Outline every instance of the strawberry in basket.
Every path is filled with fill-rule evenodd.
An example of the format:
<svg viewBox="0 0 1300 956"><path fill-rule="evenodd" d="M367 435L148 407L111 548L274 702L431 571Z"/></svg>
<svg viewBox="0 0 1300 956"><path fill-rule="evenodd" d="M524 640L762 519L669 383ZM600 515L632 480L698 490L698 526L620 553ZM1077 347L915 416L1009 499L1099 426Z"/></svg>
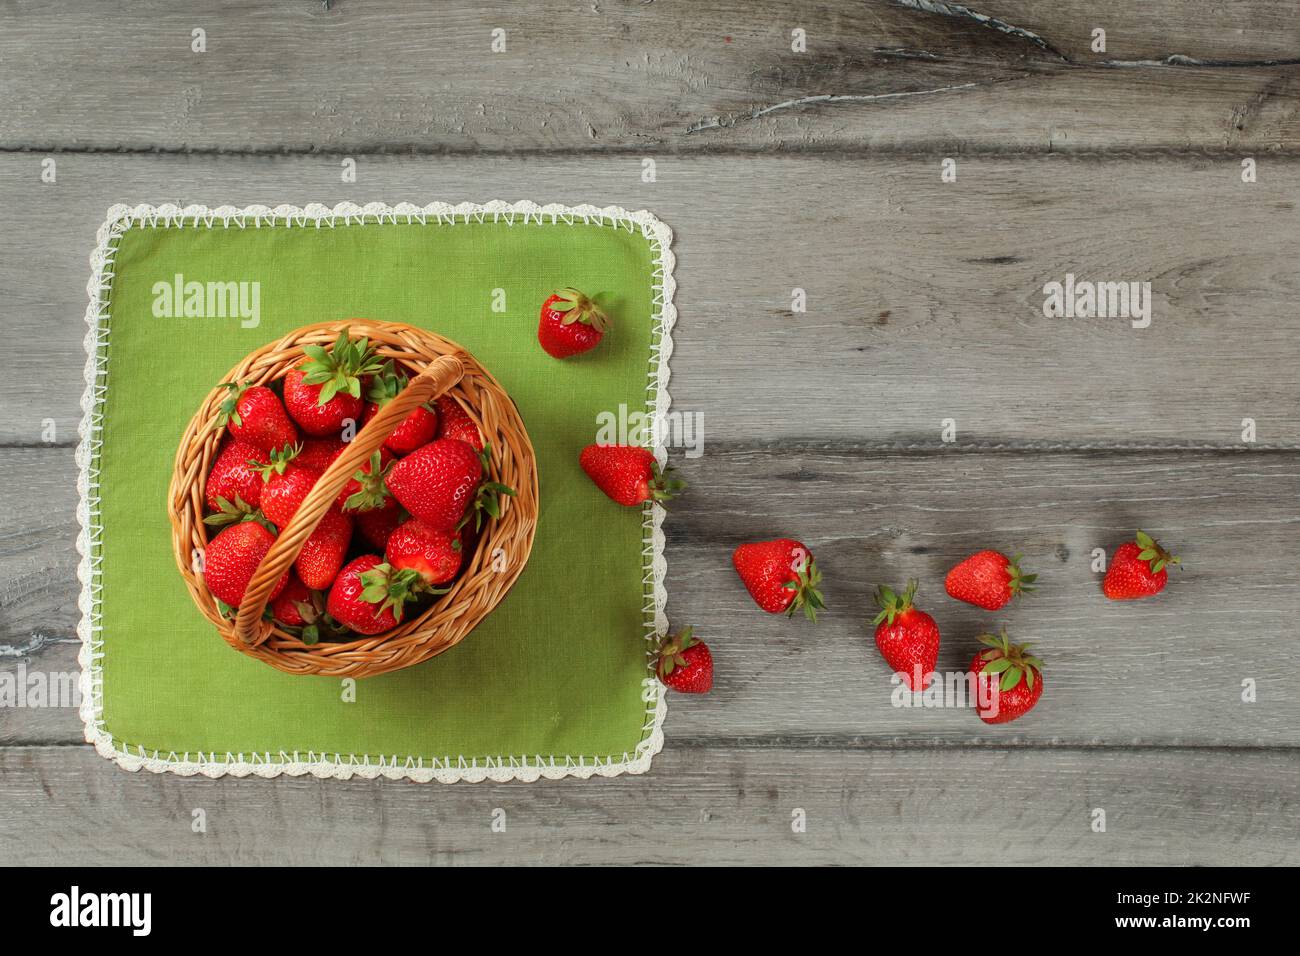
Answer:
<svg viewBox="0 0 1300 956"><path fill-rule="evenodd" d="M480 452L467 442L456 439L436 439L396 462L387 476L386 487L410 513L436 530L453 532L472 517L476 529L481 526L484 513L494 518L500 517L500 495L514 495L514 490L500 483L487 480L491 448L489 444Z"/></svg>
<svg viewBox="0 0 1300 956"><path fill-rule="evenodd" d="M355 341L349 338L348 330L344 329L330 350L311 344L302 346L308 360L289 371L284 380L284 401L290 415L304 431L313 436L340 435L347 421L358 424L364 409L361 387L362 378L382 371L382 367L366 337Z"/></svg>
<svg viewBox="0 0 1300 956"><path fill-rule="evenodd" d="M384 447L398 455L408 454L434 439L438 431L438 414L433 408L426 404L417 407L404 418L384 442ZM405 374L397 371L391 359L383 367L382 371L373 376L367 395L369 402L366 408L364 423L368 423L378 412L405 388L409 380Z"/></svg>

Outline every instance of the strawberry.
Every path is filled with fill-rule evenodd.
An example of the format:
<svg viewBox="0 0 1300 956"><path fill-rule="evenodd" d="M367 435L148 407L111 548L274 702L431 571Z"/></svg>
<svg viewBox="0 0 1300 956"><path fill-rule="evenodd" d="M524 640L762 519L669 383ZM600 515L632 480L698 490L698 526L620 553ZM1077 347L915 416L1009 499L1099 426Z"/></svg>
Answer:
<svg viewBox="0 0 1300 956"><path fill-rule="evenodd" d="M1180 564L1180 560L1163 549L1156 540L1140 530L1136 534L1136 540L1122 544L1115 552L1103 581L1103 593L1111 600L1139 599L1155 595L1165 588L1168 576L1167 566Z"/></svg>
<svg viewBox="0 0 1300 956"><path fill-rule="evenodd" d="M254 509L260 505L263 482L259 473L253 465L266 465L269 461L267 453L255 446L238 439L233 439L224 443L208 475L205 487L205 497L208 509L212 511L219 511L218 498L224 498L230 501L240 498Z"/></svg>
<svg viewBox="0 0 1300 956"><path fill-rule="evenodd" d="M335 506L327 511L312 533L304 542L294 565L300 578L310 588L321 590L329 588L343 564L350 544L354 520Z"/></svg>
<svg viewBox="0 0 1300 956"><path fill-rule="evenodd" d="M361 378L379 372L382 368L366 338L352 341L345 328L329 351L318 345L302 346L308 360L286 374L284 382L285 405L289 413L303 430L314 436L340 435L346 420L359 421L363 408L361 397Z"/></svg>
<svg viewBox="0 0 1300 956"><path fill-rule="evenodd" d="M437 530L453 531L473 513L476 528L480 526L484 512L495 519L500 515L499 494L514 495L513 490L499 483L484 480L488 473L490 445L478 452L469 443L456 439L436 439L396 462L386 480L387 488L410 513Z"/></svg>
<svg viewBox="0 0 1300 956"><path fill-rule="evenodd" d="M945 590L952 598L992 611L1000 609L1014 597L1034 590L1033 584L1037 579L1037 574L1023 574L1018 563L1020 555L1009 559L999 551L983 550L961 561L948 572L945 582Z"/></svg>
<svg viewBox="0 0 1300 956"><path fill-rule="evenodd" d="M598 344L609 327L608 317L590 298L575 289L565 288L553 293L542 305L538 330L538 339L544 350L553 357L561 359L590 350Z"/></svg>
<svg viewBox="0 0 1300 956"><path fill-rule="evenodd" d="M1035 706L1043 691L1042 670L1043 662L1037 657L1026 653L1030 644L1016 645L1011 643L1004 628L1000 636L985 634L978 639L987 648L976 655L971 664L971 672L977 675L983 672L1002 675L998 687L996 713L979 712L980 718L990 724L1008 722L1018 718Z"/></svg>
<svg viewBox="0 0 1300 956"><path fill-rule="evenodd" d="M392 629L400 622L405 602L414 598L424 587L418 571L395 571L377 555L365 554L351 561L341 570L329 592L326 605L329 615L343 625L363 635L373 635Z"/></svg>
<svg viewBox="0 0 1300 956"><path fill-rule="evenodd" d="M301 442L301 448L293 460L296 465L314 470L323 473L347 447L347 443L337 438L309 438Z"/></svg>
<svg viewBox="0 0 1300 956"><path fill-rule="evenodd" d="M385 506L368 511L353 512L355 528L370 545L380 551L384 550L393 531L409 517L396 500L390 497L385 499Z"/></svg>
<svg viewBox="0 0 1300 956"><path fill-rule="evenodd" d="M908 687L915 691L929 686L937 663L940 639L938 626L932 617L913 605L918 582L910 581L901 596L885 585L878 586L875 599L881 611L874 619L876 644L887 664L897 673L903 674Z"/></svg>
<svg viewBox="0 0 1300 956"><path fill-rule="evenodd" d="M385 482L394 459L392 453L384 446L372 453L370 459L355 472L353 477L343 487L336 499L336 505L350 512L365 512L384 508L390 499Z"/></svg>
<svg viewBox="0 0 1300 956"><path fill-rule="evenodd" d="M233 608L238 608L250 580L275 540L275 535L257 521L243 521L224 528L208 543L204 553L204 580L213 596ZM287 571L272 591L271 598L277 597L287 584L288 576Z"/></svg>
<svg viewBox="0 0 1300 956"><path fill-rule="evenodd" d="M418 572L426 584L437 585L451 580L459 570L463 556L458 533L438 530L417 519L412 519L399 526L389 537L385 552L385 561L398 571L412 569Z"/></svg>
<svg viewBox="0 0 1300 956"><path fill-rule="evenodd" d="M660 648L657 669L658 676L665 685L682 693L706 693L711 689L713 681L713 665L711 653L707 645L693 637L692 628L686 627L678 635L665 638Z"/></svg>
<svg viewBox="0 0 1300 956"><path fill-rule="evenodd" d="M455 399L447 394L438 397L434 402L439 424L436 438L455 438L465 441L474 446L476 450L483 450L484 442L478 428L468 414Z"/></svg>
<svg viewBox="0 0 1300 956"><path fill-rule="evenodd" d="M297 443L298 432L277 395L269 387L225 382L222 387L229 389L231 393L220 403L216 426L229 425L229 430L234 437L265 452L269 452Z"/></svg>
<svg viewBox="0 0 1300 956"><path fill-rule="evenodd" d="M815 622L817 611L826 608L819 588L821 575L809 550L798 541L782 538L763 542L740 544L732 554L733 565L754 600L760 608L769 613L786 612L790 617L800 607L809 619Z"/></svg>
<svg viewBox="0 0 1300 956"><path fill-rule="evenodd" d="M438 430L438 419L436 411L428 405L420 405L410 412L398 425L385 441L384 446L397 455L407 454L434 439ZM378 413L380 409L398 395L408 383L408 377L395 369L394 361L385 362L382 372L372 375L370 387L367 394L368 402L363 423L367 423Z"/></svg>
<svg viewBox="0 0 1300 956"><path fill-rule="evenodd" d="M264 482L261 498L261 511L278 529L284 529L293 517L302 501L315 485L320 476L319 472L295 465L296 447L271 453L270 462L259 469Z"/></svg>
<svg viewBox="0 0 1300 956"><path fill-rule="evenodd" d="M268 604L274 619L282 625L290 627L302 627L314 618L313 592L302 582L296 574L290 573L287 583L281 594Z"/></svg>
<svg viewBox="0 0 1300 956"><path fill-rule="evenodd" d="M583 449L579 458L579 464L596 485L612 500L623 506L636 506L651 500L661 503L671 499L685 488L685 482L670 476L671 468L661 470L652 452L644 448L627 445L606 445L592 444Z"/></svg>

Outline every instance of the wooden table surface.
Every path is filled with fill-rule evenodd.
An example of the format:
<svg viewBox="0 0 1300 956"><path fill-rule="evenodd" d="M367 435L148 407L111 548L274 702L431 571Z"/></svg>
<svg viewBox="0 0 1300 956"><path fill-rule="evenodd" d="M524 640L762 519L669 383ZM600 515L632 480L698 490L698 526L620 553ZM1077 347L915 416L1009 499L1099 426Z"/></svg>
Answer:
<svg viewBox="0 0 1300 956"><path fill-rule="evenodd" d="M906 0L513 3L241 2L192 11L158 0L96 5L53 0L0 5L0 289L7 356L0 400L0 672L76 670L75 476L88 254L107 206L118 201L220 204L518 199L649 208L674 228L680 317L672 366L673 408L704 414L704 456L677 461L693 488L666 521L670 619L695 625L715 649L719 673L711 695L670 699L666 748L645 777L445 787L380 781L209 780L123 773L88 749L73 708L0 708L0 863L679 862L1293 864L1300 862L1299 509L1300 1L1092 1ZM1024 720L989 728L968 711L896 709L867 628L873 584L917 577L946 634L939 669L961 669L990 619L1037 640L1048 667L1043 702ZM817 626L758 613L729 568L736 543L777 533L801 538L819 556L830 610ZM996 618L946 598L940 582L951 563L984 546L1018 549L1041 578L1040 592ZM1139 527L1161 534L1186 565L1159 599L1119 606L1101 597L1092 551L1112 548ZM1044 318L1043 284L1066 277L1150 282L1154 317L1146 330L1117 318ZM506 810L506 833L491 832L493 809Z"/></svg>

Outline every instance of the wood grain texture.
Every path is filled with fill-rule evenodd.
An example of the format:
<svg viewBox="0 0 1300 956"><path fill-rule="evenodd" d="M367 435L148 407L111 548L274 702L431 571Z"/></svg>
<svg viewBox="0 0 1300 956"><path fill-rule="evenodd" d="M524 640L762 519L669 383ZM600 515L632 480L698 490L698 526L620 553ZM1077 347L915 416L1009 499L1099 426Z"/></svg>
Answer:
<svg viewBox="0 0 1300 956"><path fill-rule="evenodd" d="M63 0L47 4L10 4L0 11L0 89L6 90L6 108L0 115L0 147L42 149L420 151L815 149L910 149L1048 151L1107 148L1294 150L1300 142L1300 4L1262 0L1208 6L1195 0L1106 0L1085 5L1006 0L961 5L940 0L840 0L832 3L726 2L695 4L616 1L520 4L497 0L460 8L401 0L361 3L230 3L196 12L160 0L90 8ZM791 30L806 30L807 52L791 52ZM206 30L207 52L191 52L191 30ZM1093 28L1107 29L1106 52L1091 50ZM506 30L506 51L491 53L492 29Z"/></svg>
<svg viewBox="0 0 1300 956"><path fill-rule="evenodd" d="M832 446L737 446L707 444L705 457L677 462L691 486L666 523L670 619L677 628L692 623L712 648L718 664L715 689L706 698L673 697L667 725L669 740L733 738L972 744L1030 743L1300 746L1300 699L1292 690L1300 680L1292 623L1300 612L1300 574L1295 563L1300 481L1293 454L1070 454L1006 453L899 454ZM1045 697L1033 714L1010 725L988 728L969 709L896 707L889 672L876 652L866 623L874 614L870 592L878 582L900 587L911 577L921 582L918 604L935 615L944 636L938 669L963 672L970 664L980 631L1007 626L1020 640L1034 640L1046 662ZM0 647L71 638L76 624L75 555L68 546L71 518L58 522L32 519L0 548L0 579L10 582L0 607ZM741 541L789 535L811 547L823 571L829 609L817 625L763 614L754 607L730 565L730 552ZM1152 600L1117 604L1102 597L1092 549L1110 552L1139 527L1156 535L1185 560L1164 594ZM953 563L986 546L1024 554L1025 567L1040 574L1040 590L994 615L957 602L944 594L942 580ZM57 451L0 449L0 470L29 496L18 510L30 512L73 480ZM82 729L74 711L0 710L0 741L40 743L79 741ZM31 655L30 667L57 672L67 667L74 648L55 642ZM1258 701L1242 703L1242 680L1254 680Z"/></svg>
<svg viewBox="0 0 1300 956"><path fill-rule="evenodd" d="M821 158L697 157L664 160L654 184L641 183L641 164L633 158L362 158L356 184L342 184L336 159L64 156L54 185L41 185L38 156L0 156L0 203L10 214L0 241L0 293L9 305L6 321L23 367L40 368L40 391L22 374L0 380L0 442L37 443L46 418L55 419L62 442L71 442L80 416L87 258L105 209L116 201L220 204L521 199L650 208L675 230L679 312L671 386L676 409L707 410L706 431L713 440L825 439L936 444L944 418L955 418L960 442L1241 446L1242 419L1256 419L1259 445L1300 447L1300 386L1294 373L1296 275L1292 251L1300 237L1300 161L1265 162L1257 184L1242 184L1236 161L1185 159L978 158L960 163L957 183L941 184L937 157L839 162ZM1151 282L1151 328L1134 330L1125 318L1051 319L1042 316L1043 285L1071 274L1091 280ZM807 313L792 312L792 288L807 291Z"/></svg>
<svg viewBox="0 0 1300 956"><path fill-rule="evenodd" d="M1291 752L1035 750L732 749L676 747L658 757L651 775L591 781L443 787L376 781L190 779L112 771L89 747L0 747L0 858L11 864L259 864L263 865L707 863L721 865L781 862L787 864L1074 864L1295 864L1300 861L1292 823L1300 809L1300 768ZM990 785L1002 796L1003 827L987 825ZM1106 833L1089 829L1095 807L1106 810ZM489 831L495 808L506 811L504 834ZM791 832L794 809L806 811L807 832ZM207 833L192 833L193 810L205 812Z"/></svg>

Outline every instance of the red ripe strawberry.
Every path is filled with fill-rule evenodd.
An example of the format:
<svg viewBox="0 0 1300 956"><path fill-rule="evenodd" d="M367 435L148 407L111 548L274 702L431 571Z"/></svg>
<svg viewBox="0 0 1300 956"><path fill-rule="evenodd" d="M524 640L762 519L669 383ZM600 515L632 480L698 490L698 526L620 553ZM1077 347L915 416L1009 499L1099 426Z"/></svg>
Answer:
<svg viewBox="0 0 1300 956"><path fill-rule="evenodd" d="M692 628L686 627L678 635L665 638L660 648L657 672L660 679L666 686L683 693L706 693L711 689L713 681L713 663L710 650L705 644L693 637Z"/></svg>
<svg viewBox="0 0 1300 956"><path fill-rule="evenodd" d="M901 596L885 585L878 586L875 599L881 611L874 619L876 644L887 664L897 673L902 673L907 686L915 691L929 686L937 663L940 640L940 632L933 618L913 605L917 583L911 580Z"/></svg>
<svg viewBox="0 0 1300 956"><path fill-rule="evenodd" d="M416 597L424 585L415 571L395 571L377 555L367 554L354 559L341 570L330 590L327 601L327 612L341 624L363 635L373 635L392 629L400 622L405 602Z"/></svg>
<svg viewBox="0 0 1300 956"><path fill-rule="evenodd" d="M310 588L321 590L329 588L343 564L351 541L353 526L353 519L335 507L331 507L326 513L310 536L305 541L295 562L295 567L300 578Z"/></svg>
<svg viewBox="0 0 1300 956"><path fill-rule="evenodd" d="M350 339L345 328L329 352L317 344L302 347L309 359L289 372L284 379L284 399L289 413L304 431L314 436L341 435L346 420L359 421L363 408L361 397L361 378L378 372L382 368L366 338L355 341Z"/></svg>
<svg viewBox="0 0 1300 956"><path fill-rule="evenodd" d="M213 596L233 608L237 608L242 600L249 581L275 540L275 535L256 521L243 521L226 527L209 542L204 553L204 580ZM287 571L270 594L275 598L287 585L288 575Z"/></svg>
<svg viewBox="0 0 1300 956"><path fill-rule="evenodd" d="M988 634L980 636L979 641L987 648L976 655L971 664L971 672L977 675L985 672L991 675L999 674L996 707L978 711L980 718L990 724L1009 722L1021 716L1035 706L1043 691L1042 670L1043 662L1035 656L1026 654L1030 644L1016 645L1011 643L1005 629L999 638Z"/></svg>
<svg viewBox="0 0 1300 956"><path fill-rule="evenodd" d="M314 470L323 473L347 447L347 443L337 438L310 438L302 441L300 449L293 460L296 465Z"/></svg>
<svg viewBox="0 0 1300 956"><path fill-rule="evenodd" d="M436 411L428 405L420 405L408 414L385 441L383 445L397 455L407 454L434 439L438 430L438 419ZM408 384L408 376L396 370L394 363L390 360L384 366L382 371L372 376L367 396L368 400L363 424L369 422L381 408L397 396Z"/></svg>
<svg viewBox="0 0 1300 956"><path fill-rule="evenodd" d="M396 462L386 480L387 488L410 513L437 530L453 531L472 513L476 527L480 525L484 512L494 518L500 515L499 494L514 494L513 490L501 484L484 480L488 472L490 445L479 453L469 443L456 439L436 439Z"/></svg>
<svg viewBox="0 0 1300 956"><path fill-rule="evenodd" d="M1167 566L1179 564L1180 560L1163 549L1156 540L1140 530L1136 534L1136 541L1123 543L1116 551L1103 581L1103 592L1110 600L1125 600L1149 597L1162 591L1166 585L1168 576Z"/></svg>
<svg viewBox="0 0 1300 956"><path fill-rule="evenodd" d="M354 512L354 524L356 529L371 546L380 551L384 550L393 531L409 517L394 498L387 498L384 506L370 511Z"/></svg>
<svg viewBox="0 0 1300 956"><path fill-rule="evenodd" d="M792 617L795 610L802 609L807 617L815 623L817 611L826 608L819 588L821 575L809 550L798 541L782 538L763 542L741 544L734 550L732 558L735 569L759 608L769 613L785 612Z"/></svg>
<svg viewBox="0 0 1300 956"><path fill-rule="evenodd" d="M485 445L478 428L468 414L455 399L445 393L434 401L439 424L436 438L453 438L465 441L481 451Z"/></svg>
<svg viewBox="0 0 1300 956"><path fill-rule="evenodd" d="M300 627L308 623L313 616L313 593L296 575L291 573L284 589L269 605L273 618L282 625L293 627Z"/></svg>
<svg viewBox="0 0 1300 956"><path fill-rule="evenodd" d="M685 482L670 476L671 468L661 471L652 451L637 446L592 444L580 452L579 464L596 485L612 500L623 506L636 506L650 500L661 502L670 500L686 487Z"/></svg>
<svg viewBox="0 0 1300 956"><path fill-rule="evenodd" d="M259 507L264 482L259 471L251 464L264 465L270 462L267 453L255 446L234 438L223 445L209 474L205 486L205 497L208 509L212 511L220 510L218 497L232 502L239 498L253 508Z"/></svg>
<svg viewBox="0 0 1300 956"><path fill-rule="evenodd" d="M315 485L320 476L319 472L295 465L296 448L271 453L269 463L260 469L264 484L261 497L261 509L266 518L281 530L287 526L305 497Z"/></svg>
<svg viewBox="0 0 1300 956"><path fill-rule="evenodd" d="M413 519L400 525L391 535L386 546L385 559L394 569L401 570L411 569L419 573L426 584L433 585L443 584L455 577L460 567L463 556L458 533L438 530L417 519Z"/></svg>
<svg viewBox="0 0 1300 956"><path fill-rule="evenodd" d="M591 299L576 289L566 288L553 293L542 305L538 333L538 339L544 350L553 357L561 359L590 350L598 344L609 327L608 317Z"/></svg>
<svg viewBox="0 0 1300 956"><path fill-rule="evenodd" d="M280 400L269 387L224 383L222 387L229 389L231 393L222 401L216 422L218 426L229 424L229 430L234 437L265 452L270 452L297 443L298 431L290 420Z"/></svg>
<svg viewBox="0 0 1300 956"><path fill-rule="evenodd" d="M394 457L385 446L372 453L370 459L355 472L353 478L346 483L336 499L336 505L350 512L365 512L384 508L390 500L385 481L389 473Z"/></svg>
<svg viewBox="0 0 1300 956"><path fill-rule="evenodd" d="M1000 609L1014 597L1034 590L1033 584L1037 579L1037 574L1023 574L1018 563L1020 555L1008 559L1003 553L985 549L965 559L948 571L945 583L946 591L951 597L991 611Z"/></svg>

